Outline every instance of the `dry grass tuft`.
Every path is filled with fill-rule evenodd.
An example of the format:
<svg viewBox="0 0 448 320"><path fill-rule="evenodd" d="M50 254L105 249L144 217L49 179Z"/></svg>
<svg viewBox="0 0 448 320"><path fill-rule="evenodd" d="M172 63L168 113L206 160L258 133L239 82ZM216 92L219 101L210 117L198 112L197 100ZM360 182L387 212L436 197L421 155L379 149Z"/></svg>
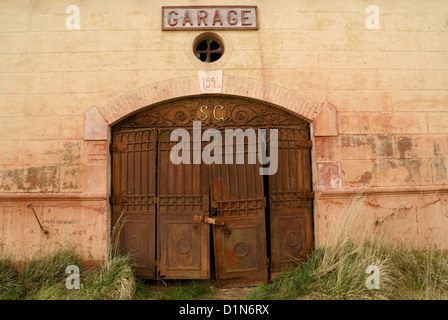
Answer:
<svg viewBox="0 0 448 320"><path fill-rule="evenodd" d="M351 200L350 206L341 215L330 230L325 247L316 249L309 259L297 267L284 270L281 276L273 280L271 284L260 286L249 295L247 299L393 299L448 299L448 257L442 253L431 250L424 251L395 246L386 240L381 234L374 237L367 229L362 229L359 218L362 213L364 197L356 194ZM371 274L365 273L370 265L376 266L379 271L379 289L369 289L365 282Z"/></svg>

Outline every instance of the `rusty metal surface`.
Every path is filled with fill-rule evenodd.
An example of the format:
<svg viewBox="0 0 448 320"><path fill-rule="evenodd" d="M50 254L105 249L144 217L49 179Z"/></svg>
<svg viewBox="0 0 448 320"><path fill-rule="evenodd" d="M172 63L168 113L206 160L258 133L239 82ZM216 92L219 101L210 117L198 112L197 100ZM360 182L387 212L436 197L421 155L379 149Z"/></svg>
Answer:
<svg viewBox="0 0 448 320"><path fill-rule="evenodd" d="M225 224L223 220L216 218L212 218L207 216L199 215L194 215L193 218L193 226L199 227L199 223L205 223L213 225L224 226Z"/></svg>
<svg viewBox="0 0 448 320"><path fill-rule="evenodd" d="M266 283L268 279L265 209L266 203L264 195L263 178L259 173L260 164L248 164L248 154L251 149L245 140L244 150L245 164L236 164L236 147L231 151L233 156L233 164L210 164L211 199L212 207L216 208L216 214L224 223L226 228L219 226L214 226L214 240L216 277L220 286L233 285L242 285L262 282ZM225 158L225 152L222 157Z"/></svg>
<svg viewBox="0 0 448 320"><path fill-rule="evenodd" d="M158 230L158 277L178 279L192 278L197 279L206 279L210 277L210 228L208 224L200 224L197 228L193 228L193 216L198 215L209 216L208 175L207 167L203 164L173 164L170 160L170 151L177 142L170 141L171 129L159 129L158 158L158 211L157 216Z"/></svg>
<svg viewBox="0 0 448 320"><path fill-rule="evenodd" d="M278 128L278 158L279 164L277 173L269 177L269 198L271 261L271 273L278 273L287 265L295 264L304 259L313 246L312 219L312 201L313 197L310 166L311 156L310 152L309 129L305 126L293 126L285 128Z"/></svg>
<svg viewBox="0 0 448 320"><path fill-rule="evenodd" d="M131 252L136 264L136 273L143 277L156 277L154 273L156 241L155 235L156 227L156 159L157 151L156 147L157 133L155 129L138 129L114 132L112 144L112 177L113 181L111 202L115 241L120 252Z"/></svg>
<svg viewBox="0 0 448 320"><path fill-rule="evenodd" d="M134 130L140 128L162 128L169 129L182 128L191 129L193 125L193 121L201 121L202 129L213 128L219 129L224 128L263 128L296 126L299 124L305 130L309 130L309 125L303 120L279 108L240 98L207 95L194 98L186 98L164 103L154 107L146 109L130 116L114 126L114 131L129 130Z"/></svg>
<svg viewBox="0 0 448 320"><path fill-rule="evenodd" d="M112 193L111 198L114 226L120 216L126 220L119 235L115 237L120 240L120 251L131 251L137 263L137 274L143 277L173 279L211 278L210 266L214 264L216 276L221 285L242 285L267 281L269 271L274 274L280 271L282 267L302 259L313 247L312 218L312 197L309 124L302 120L278 108L244 99L218 96L203 96L177 100L144 110L127 118L113 127L112 154ZM170 135L173 129L184 128L191 132L193 121L201 120L202 129L215 128L222 130L228 128L278 129L279 141L278 158L279 162L277 174L264 177L259 174L260 164L247 164L248 151L252 150L245 141L245 164L173 164L170 160L170 151L177 141L170 141ZM214 252L211 254L210 231L212 235Z"/></svg>

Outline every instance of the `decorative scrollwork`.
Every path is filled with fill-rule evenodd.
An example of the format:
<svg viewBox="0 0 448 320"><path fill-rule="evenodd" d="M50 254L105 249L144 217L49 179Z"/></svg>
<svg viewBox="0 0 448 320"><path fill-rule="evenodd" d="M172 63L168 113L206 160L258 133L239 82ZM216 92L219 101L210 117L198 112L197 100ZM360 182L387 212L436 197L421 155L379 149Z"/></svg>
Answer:
<svg viewBox="0 0 448 320"><path fill-rule="evenodd" d="M237 110L234 117L235 121L241 124L247 123L248 119L249 121L249 116L245 110ZM230 121L233 119L229 117L228 116L228 120Z"/></svg>
<svg viewBox="0 0 448 320"><path fill-rule="evenodd" d="M157 106L148 108L136 114L131 116L114 126L114 130L151 127L185 128L192 125L194 121L201 120L203 128L248 127L273 127L292 126L303 129L308 129L309 125L306 121L280 108L275 107L246 99L240 98L213 96L204 97L186 98L161 104Z"/></svg>

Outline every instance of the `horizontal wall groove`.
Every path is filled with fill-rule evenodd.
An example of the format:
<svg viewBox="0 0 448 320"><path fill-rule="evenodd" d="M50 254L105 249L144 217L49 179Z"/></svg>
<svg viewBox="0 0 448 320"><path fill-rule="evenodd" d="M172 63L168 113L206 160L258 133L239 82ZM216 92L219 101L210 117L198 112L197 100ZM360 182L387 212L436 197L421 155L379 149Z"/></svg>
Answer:
<svg viewBox="0 0 448 320"><path fill-rule="evenodd" d="M319 190L316 191L317 198L325 199L326 198L344 198L351 197L358 194L368 196L379 196L381 195L396 196L400 194L410 194L414 195L425 194L448 193L448 186L443 185L441 186L418 186L396 187L381 187L359 188L351 188Z"/></svg>

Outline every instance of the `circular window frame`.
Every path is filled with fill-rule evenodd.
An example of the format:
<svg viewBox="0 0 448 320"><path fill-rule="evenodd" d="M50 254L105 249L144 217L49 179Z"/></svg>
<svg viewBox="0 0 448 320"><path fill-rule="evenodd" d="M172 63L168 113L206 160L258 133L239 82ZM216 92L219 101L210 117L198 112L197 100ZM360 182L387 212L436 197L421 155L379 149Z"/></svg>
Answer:
<svg viewBox="0 0 448 320"><path fill-rule="evenodd" d="M203 70L212 70L222 68L229 59L231 55L232 49L232 42L228 33L226 32L220 32L219 34L214 32L209 32L193 31L188 34L185 40L184 49L186 55L189 61L197 68ZM204 62L199 59L196 55L196 46L202 41L207 39L212 40L216 40L221 44L223 53L219 59L213 62Z"/></svg>
<svg viewBox="0 0 448 320"><path fill-rule="evenodd" d="M212 63L218 61L224 55L225 51L225 49L223 45L220 41L220 40L214 37L212 38L206 37L208 38L196 40L193 47L195 56L201 61L207 63ZM211 48L212 44L212 42L214 42L218 44L218 49L213 49ZM212 61L210 61L212 58L213 53L214 54L219 54L219 56L216 60ZM206 47L204 51L204 49L198 49L199 45L205 42ZM205 61L198 57L198 53L200 56L201 54L205 54Z"/></svg>

